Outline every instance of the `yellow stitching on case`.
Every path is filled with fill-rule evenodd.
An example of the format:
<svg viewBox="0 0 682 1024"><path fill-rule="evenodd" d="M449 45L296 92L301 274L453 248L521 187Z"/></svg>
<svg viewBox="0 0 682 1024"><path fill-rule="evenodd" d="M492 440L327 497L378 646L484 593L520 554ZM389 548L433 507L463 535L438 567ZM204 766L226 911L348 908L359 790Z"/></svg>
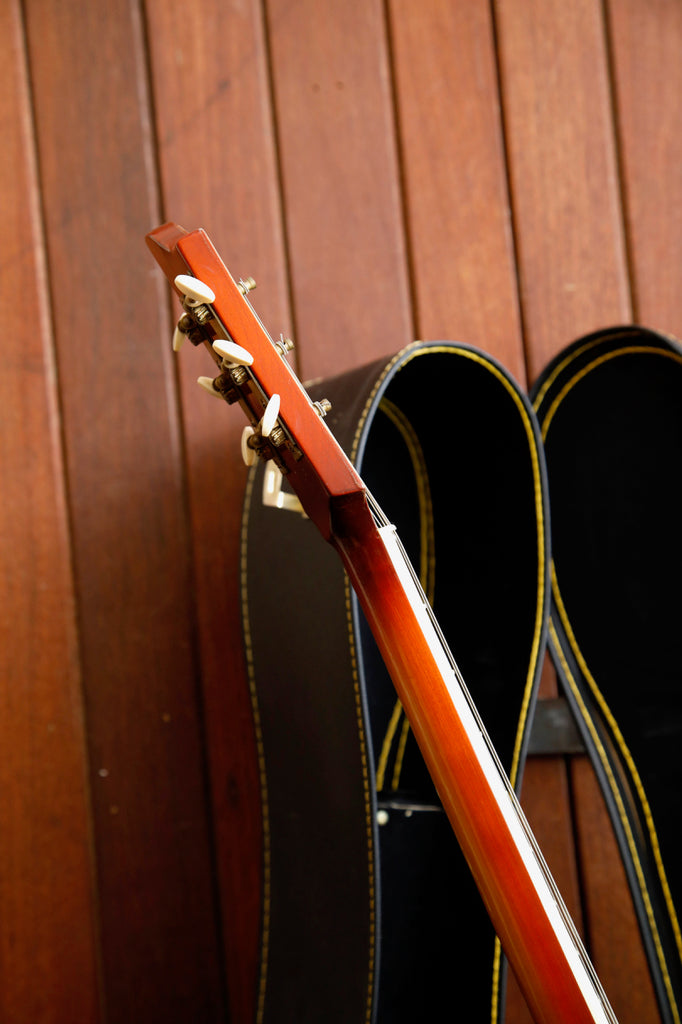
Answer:
<svg viewBox="0 0 682 1024"><path fill-rule="evenodd" d="M360 420L353 448L353 461L359 442L361 430L375 396L387 374L400 359L406 359L401 369L415 357L434 352L450 355L456 354L472 360L487 368L503 385L510 395L521 415L528 442L532 466L537 523L538 563L538 599L536 607L536 620L530 659L510 773L512 785L518 772L521 745L529 708L533 681L538 659L542 633L545 590L544 566L546 557L544 539L544 512L542 498L542 483L535 437L527 410L519 394L506 376L481 353L453 345L425 345L419 342L415 342L398 353L385 368L373 390ZM496 938L493 966L491 1017L493 1024L497 1019L500 984L499 980L501 955L500 940Z"/></svg>
<svg viewBox="0 0 682 1024"><path fill-rule="evenodd" d="M542 423L542 437L544 443L552 420L565 396L571 391L576 384L595 368L615 358L630 354L651 354L660 356L682 364L682 355L657 349L653 349L649 346L630 346L627 348L613 351L605 354L582 368L562 389L552 403Z"/></svg>
<svg viewBox="0 0 682 1024"><path fill-rule="evenodd" d="M241 596L245 654L257 750L263 829L263 892L261 948L261 962L258 982L256 1024L262 1024L265 1005L269 951L271 896L271 855L269 809L266 763L253 663L253 652L248 609L246 538L249 512L252 500L256 473L254 469L248 476L243 509L241 531ZM367 749L364 731L356 653L353 638L349 581L345 577L345 599L351 662L363 781L368 864L369 916L369 957L365 1024L370 1024L372 1013L376 949L376 895L374 881L374 848Z"/></svg>
<svg viewBox="0 0 682 1024"><path fill-rule="evenodd" d="M392 781L392 790L397 790L399 786L401 771L408 737L410 730L410 724L406 716L403 721L398 749L396 756Z"/></svg>
<svg viewBox="0 0 682 1024"><path fill-rule="evenodd" d="M420 529L420 559L419 574L420 582L430 603L433 602L435 587L435 550L433 508L429 482L423 450L416 432L406 415L389 399L383 397L379 405L379 410L386 415L400 433L411 460L417 487Z"/></svg>
<svg viewBox="0 0 682 1024"><path fill-rule="evenodd" d="M608 722L628 768L643 810L651 841L654 857L669 913L678 951L682 958L682 942L680 930L661 855L652 814L643 785L634 761L616 720L586 663L571 627L559 588L554 566L552 563L552 585L561 621L575 657L605 718Z"/></svg>
<svg viewBox="0 0 682 1024"><path fill-rule="evenodd" d="M560 614L570 645L594 695L606 719L609 723L630 773L641 803L650 837L657 870L663 891L679 954L682 959L682 935L666 876L652 814L636 767L615 719L588 668L575 638L562 601L554 566L552 564L552 584ZM562 400L587 373L605 362L623 355L638 354L658 355L682 364L682 355L648 346L630 346L608 353L584 367L561 391L548 410L547 418L542 425L543 440Z"/></svg>
<svg viewBox="0 0 682 1024"><path fill-rule="evenodd" d="M556 631L553 619L550 616L549 629L555 651L559 659L566 678L588 728L598 755L608 779L623 827L637 877L658 958L665 984L674 1021L679 1024L680 1019L665 961L665 957L656 924L635 842L616 781L613 776L607 757L592 718L584 702L578 686L565 659ZM563 626L570 632L570 626L564 618L565 612L557 591L557 601ZM600 697L599 690L594 686L595 696ZM629 765L634 771L634 765L629 757ZM642 789L639 796L646 802ZM614 720L609 716L610 720L617 731ZM568 637L572 647L574 638ZM623 739L618 732L619 742ZM551 571L555 582L554 569ZM678 928L675 936L679 936Z"/></svg>
<svg viewBox="0 0 682 1024"><path fill-rule="evenodd" d="M241 525L240 583L245 656L256 743L260 790L263 838L263 900L261 922L261 958L257 994L256 1024L261 1024L264 1010L269 951L271 896L271 853L269 808L266 764L259 707L254 675L253 654L248 605L246 540L249 510L251 505L256 474L254 470L248 476L245 494Z"/></svg>
<svg viewBox="0 0 682 1024"><path fill-rule="evenodd" d="M411 349L424 349L420 342L413 342L398 352L384 367L374 384L367 399L363 410L359 417L350 451L350 458L354 465L357 459L357 452L367 418L374 402L375 398L383 383L393 368L404 356ZM375 783L377 791L383 788L385 773L394 734L397 727L402 709L399 700L395 706L382 744L382 748L378 762ZM352 621L349 625L349 643L353 643Z"/></svg>
<svg viewBox="0 0 682 1024"><path fill-rule="evenodd" d="M401 360L406 353L420 344L419 342L414 342L399 351L384 367L380 375L377 379L369 395L364 408L359 418L350 452L350 458L354 465L357 457L357 451L364 427L365 422L372 406L375 397L387 376L395 365Z"/></svg>
<svg viewBox="0 0 682 1024"><path fill-rule="evenodd" d="M544 514L542 498L542 486L538 454L531 422L526 407L516 389L502 371L483 355L475 351L462 348L449 348L438 346L431 346L427 351L437 351L449 354L456 353L483 366L502 383L520 412L529 447L532 467L537 523L538 567L538 597L531 655L510 772L510 781L514 784L519 767L520 749L531 696L532 685L538 658L542 633L545 590L544 566L545 562L544 527ZM405 365L422 352L416 351L410 356Z"/></svg>
<svg viewBox="0 0 682 1024"><path fill-rule="evenodd" d="M533 475L537 525L538 561L538 599L536 607L536 618L529 667L509 779L514 783L518 767L521 743L531 695L533 679L538 658L543 624L543 613L545 593L544 578L545 549L544 540L544 514L542 498L542 486L539 462L534 433L527 409L516 389L502 371L480 352L453 345L448 346L435 344L426 346L422 343L416 342L408 346L391 361L385 373L403 356L407 356L400 370L416 357L433 352L450 355L456 354L482 365L502 383L520 412L529 447ZM380 382L376 383L373 394L378 390Z"/></svg>
<svg viewBox="0 0 682 1024"><path fill-rule="evenodd" d="M545 395L555 380L564 369L586 351L595 347L623 337L622 328L615 331L603 334L587 342L570 353L567 357L560 361L547 378L533 401L533 407L537 413L540 407ZM663 350L650 346L639 346L642 351L658 354L664 354ZM681 345L680 340L673 335L668 333L660 332L658 333L676 345ZM627 334L631 333L632 328L627 328Z"/></svg>
<svg viewBox="0 0 682 1024"><path fill-rule="evenodd" d="M399 700L396 701L382 745L381 753L377 764L375 785L378 792L383 788L387 764L393 739L399 723L402 712L402 706Z"/></svg>
<svg viewBox="0 0 682 1024"><path fill-rule="evenodd" d="M561 595L554 565L552 563L552 585L560 617L571 648L598 704L611 729L628 769L640 801L649 834L655 861L679 955L682 957L682 937L664 866L651 810L636 766L616 721L586 663L571 627ZM604 761L604 752L600 745L598 752L609 778L636 872L658 958L675 1021L680 1020L644 878L629 824L611 773ZM634 354L657 355L682 364L682 355L649 346L633 345L607 353L588 364L565 385L553 401L541 425L543 441L545 441L552 421L562 401L581 379L598 366L620 356ZM557 640L556 649L564 667L572 690L576 693L576 686L565 665ZM609 335L597 340L605 343L618 335ZM584 713L591 732L593 727L585 709ZM566 365L572 360L568 359L562 365Z"/></svg>
<svg viewBox="0 0 682 1024"><path fill-rule="evenodd" d="M363 711L357 663L357 656L353 633L351 592L349 580L345 575L345 598L348 635L358 731L359 736L364 795L368 866L369 908L369 950L368 983L366 1007L366 1024L371 1022L373 1005L376 950L376 895L374 881L375 862L371 796L367 747L363 718Z"/></svg>
<svg viewBox="0 0 682 1024"><path fill-rule="evenodd" d="M547 378L533 401L533 406L536 412L539 410L542 401L546 393L555 380L567 365L574 361L585 352L597 346L622 337L620 332L613 333L600 336L591 340L580 346L564 359L560 361Z"/></svg>
<svg viewBox="0 0 682 1024"><path fill-rule="evenodd" d="M367 751L362 708L352 617L351 589L347 574L344 574L346 599L348 639L351 657L357 721L360 743L365 799L370 905L369 963L368 990L366 1008L366 1024L370 1024L373 1006L376 950L376 897L374 885L374 873L375 869L373 827ZM408 347L395 355L386 366L373 388L362 414L359 418L350 454L351 460L354 464L362 430L372 404L373 399L386 376L397 361L401 359L404 352L412 346Z"/></svg>
<svg viewBox="0 0 682 1024"><path fill-rule="evenodd" d="M378 410L388 418L400 434L410 458L416 483L419 510L420 538L420 557L419 578L429 602L433 603L435 588L435 552L433 506L423 450L418 437L407 416L392 402L384 396L379 403ZM383 743L377 771L376 784L377 792L383 788L386 767L397 725L396 708L401 709L401 705L396 703ZM402 724L401 736L394 765L391 787L394 791L398 789L410 726L406 719Z"/></svg>
<svg viewBox="0 0 682 1024"><path fill-rule="evenodd" d="M493 969L491 995L491 1024L497 1024L500 1009L499 1005L500 995L500 984L501 962L502 950L499 938L495 935L494 946Z"/></svg>

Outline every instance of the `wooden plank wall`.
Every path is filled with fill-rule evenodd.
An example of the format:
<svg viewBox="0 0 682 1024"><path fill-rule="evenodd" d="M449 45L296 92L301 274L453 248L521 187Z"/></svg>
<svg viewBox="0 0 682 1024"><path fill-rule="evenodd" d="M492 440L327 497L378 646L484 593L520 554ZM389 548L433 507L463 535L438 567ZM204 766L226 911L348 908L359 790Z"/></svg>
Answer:
<svg viewBox="0 0 682 1024"><path fill-rule="evenodd" d="M632 320L681 335L682 5L670 0L195 0L5 0L0 9L3 372L0 376L0 1020L7 1022L251 1022L259 906L257 773L239 628L238 534L244 474L236 448L242 424L196 392L196 361L171 359L169 297L141 241L145 232L165 219L207 228L231 268L258 278L257 306L272 330L294 335L301 376L323 376L392 352L414 337L458 339L485 348L528 383L560 347L588 330ZM597 965L623 1024L656 1020L616 859L590 771L578 760L531 763L523 798L573 910L588 909ZM567 797L569 783L577 798L578 844L574 843ZM513 996L508 1019L523 1021L524 1009Z"/></svg>

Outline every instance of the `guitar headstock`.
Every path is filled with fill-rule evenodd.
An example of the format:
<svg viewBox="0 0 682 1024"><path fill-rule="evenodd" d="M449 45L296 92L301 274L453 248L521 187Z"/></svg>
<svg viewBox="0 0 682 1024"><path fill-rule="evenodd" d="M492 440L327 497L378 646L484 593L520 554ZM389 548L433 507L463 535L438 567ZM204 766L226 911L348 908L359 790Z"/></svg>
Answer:
<svg viewBox="0 0 682 1024"><path fill-rule="evenodd" d="M165 224L146 236L147 244L181 301L184 310L173 337L173 348L179 349L185 337L208 350L218 370L217 377L199 377L199 383L212 394L244 409L248 422L242 437L242 453L248 465L258 457L274 462L293 487L305 511L328 540L333 534L334 505L365 500L363 483L323 421L324 405L312 402L285 358L290 342L272 341L248 299L255 282L251 279L234 281L205 232L201 229L189 232L174 224Z"/></svg>

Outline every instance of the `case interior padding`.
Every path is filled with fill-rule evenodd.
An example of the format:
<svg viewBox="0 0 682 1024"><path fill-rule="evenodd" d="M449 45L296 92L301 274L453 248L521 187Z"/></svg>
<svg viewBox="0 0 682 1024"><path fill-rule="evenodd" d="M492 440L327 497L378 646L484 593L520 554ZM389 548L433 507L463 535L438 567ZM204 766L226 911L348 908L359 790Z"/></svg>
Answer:
<svg viewBox="0 0 682 1024"><path fill-rule="evenodd" d="M392 1022L435 1018L453 1010L453 990L467 1020L490 1020L492 988L496 1013L501 1012L503 983L491 928L375 646L337 557L300 514L264 506L260 498L263 468L252 473L245 505L243 539L244 623L260 758L265 843L262 965L259 1000L261 1021ZM496 361L469 346L446 343L416 344L396 355L311 388L312 398L331 398L330 427L402 538L500 757L515 783L519 782L545 642L548 583L546 487L538 429L528 400Z"/></svg>
<svg viewBox="0 0 682 1024"><path fill-rule="evenodd" d="M682 349L676 341L640 327L624 327L596 333L576 342L553 361L536 384L533 395L544 439L551 502L553 567L550 644L559 675L600 780L626 867L663 1021L678 1021L682 1001L681 942L677 915L682 902L682 855L678 818L682 785L682 504Z"/></svg>

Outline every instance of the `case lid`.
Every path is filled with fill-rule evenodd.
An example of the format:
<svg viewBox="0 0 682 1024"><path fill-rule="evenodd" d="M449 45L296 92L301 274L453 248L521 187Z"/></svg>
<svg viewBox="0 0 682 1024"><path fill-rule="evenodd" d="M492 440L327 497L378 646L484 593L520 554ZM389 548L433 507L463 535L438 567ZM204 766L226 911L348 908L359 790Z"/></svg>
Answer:
<svg viewBox="0 0 682 1024"><path fill-rule="evenodd" d="M551 503L553 563L550 644L557 668L604 792L628 876L663 1020L678 1021L682 994L681 945L677 911L682 899L682 856L678 820L682 775L682 530L682 348L674 339L634 325L594 333L572 344L548 366L534 388L533 397L544 440Z"/></svg>

